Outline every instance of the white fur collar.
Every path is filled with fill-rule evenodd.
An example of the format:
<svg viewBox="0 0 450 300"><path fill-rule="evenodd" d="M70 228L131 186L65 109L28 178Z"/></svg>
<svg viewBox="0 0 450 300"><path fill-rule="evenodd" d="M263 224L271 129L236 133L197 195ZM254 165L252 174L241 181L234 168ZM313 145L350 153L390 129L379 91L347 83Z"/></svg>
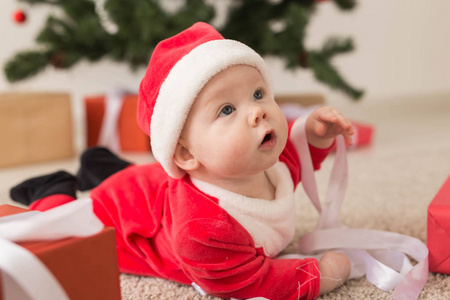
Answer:
<svg viewBox="0 0 450 300"><path fill-rule="evenodd" d="M232 192L191 177L193 184L203 192L216 198L219 200L219 205L224 209L244 227L249 232L253 239L256 247L263 247L264 251L267 256L274 257L286 247L293 238L296 224L294 196L294 186L288 169L284 163L278 162L272 167L265 171L269 179L276 189L276 196L274 200L270 200L251 198L238 194Z"/></svg>

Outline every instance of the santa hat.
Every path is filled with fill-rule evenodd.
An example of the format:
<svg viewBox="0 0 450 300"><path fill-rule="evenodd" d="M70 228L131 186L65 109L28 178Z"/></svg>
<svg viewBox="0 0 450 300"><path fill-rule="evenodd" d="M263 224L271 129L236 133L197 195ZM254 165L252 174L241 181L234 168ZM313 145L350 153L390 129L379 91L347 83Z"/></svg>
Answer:
<svg viewBox="0 0 450 300"><path fill-rule="evenodd" d="M174 164L173 156L185 122L191 107L197 96L207 82L216 74L229 67L237 65L247 65L255 67L261 74L268 86L271 94L271 83L264 60L253 50L247 46L237 41L224 39L213 27L205 23L197 23L180 33L159 43L154 50L145 75L141 82L139 90L137 119L140 127L150 136L152 151L155 158L172 178L180 178L185 174Z"/></svg>

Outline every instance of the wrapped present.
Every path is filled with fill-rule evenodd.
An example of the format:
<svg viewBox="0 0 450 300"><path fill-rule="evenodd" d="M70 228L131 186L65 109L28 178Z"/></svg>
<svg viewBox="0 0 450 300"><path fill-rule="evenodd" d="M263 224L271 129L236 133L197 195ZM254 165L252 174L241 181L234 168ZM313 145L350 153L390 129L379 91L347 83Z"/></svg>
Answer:
<svg viewBox="0 0 450 300"><path fill-rule="evenodd" d="M428 207L427 244L430 253L429 256L429 267L431 272L450 274L450 196L450 176L449 176Z"/></svg>
<svg viewBox="0 0 450 300"><path fill-rule="evenodd" d="M0 240L2 251L0 255L0 272L2 280L0 287L0 299L4 300L15 299L77 299L83 300L90 299L121 300L119 273L116 250L114 229L109 227L103 229L103 224L93 215L88 216L92 211L92 203L86 204L90 199L80 199L69 204L44 212L28 211L24 209L9 205L0 205L0 216L8 216L0 218ZM29 229L30 221L33 226L36 233ZM77 223L78 219L82 224Z"/></svg>
<svg viewBox="0 0 450 300"><path fill-rule="evenodd" d="M69 95L64 93L2 93L0 96L0 138L2 145L0 148L0 167L12 166L20 164L32 163L65 158L70 157L74 155L72 128L71 99Z"/></svg>
<svg viewBox="0 0 450 300"><path fill-rule="evenodd" d="M114 92L109 93L105 96L89 97L85 98L85 102L87 126L87 147L100 146L104 146L109 148L114 151L121 151L146 152L150 151L150 139L138 126L136 117L137 113L137 95L128 95Z"/></svg>

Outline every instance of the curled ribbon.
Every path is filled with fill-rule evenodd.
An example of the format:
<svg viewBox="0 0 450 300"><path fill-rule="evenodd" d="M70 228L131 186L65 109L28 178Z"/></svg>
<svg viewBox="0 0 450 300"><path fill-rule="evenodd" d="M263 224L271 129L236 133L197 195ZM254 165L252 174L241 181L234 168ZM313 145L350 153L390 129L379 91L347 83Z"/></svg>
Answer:
<svg viewBox="0 0 450 300"><path fill-rule="evenodd" d="M44 212L38 212L32 211L0 218L0 267L2 278L2 288L4 300L21 299L28 299L35 300L42 299L69 300L68 296L60 284L43 263L30 252L14 243L17 242L61 239L69 237L83 237L95 234L102 230L103 225L93 212L91 199L87 198L77 200Z"/></svg>
<svg viewBox="0 0 450 300"><path fill-rule="evenodd" d="M344 139L338 135L336 157L330 177L326 198L322 206L318 195L310 153L307 143L304 125L306 118L301 118L293 125L291 134L299 138L293 141L299 154L302 165L302 184L306 193L319 213L319 218L315 229L301 238L298 242L298 249L301 257L308 256L320 257L325 251L331 250L346 253L352 264L350 278L356 278L365 275L372 284L385 291L389 291L395 288L392 297L398 300L408 300L417 299L428 278L428 250L424 243L417 239L412 237L392 232L349 228L340 223L338 219L339 213L344 197L348 180L348 167ZM418 263L413 267L406 255L410 255ZM295 258L296 254L283 257Z"/></svg>
<svg viewBox="0 0 450 300"><path fill-rule="evenodd" d="M98 145L104 146L108 148L112 151L116 153L120 151L120 140L118 128L118 124L120 113L122 106L123 102L123 98L125 91L119 88L112 88L107 94L105 101L105 113L103 118L98 140Z"/></svg>

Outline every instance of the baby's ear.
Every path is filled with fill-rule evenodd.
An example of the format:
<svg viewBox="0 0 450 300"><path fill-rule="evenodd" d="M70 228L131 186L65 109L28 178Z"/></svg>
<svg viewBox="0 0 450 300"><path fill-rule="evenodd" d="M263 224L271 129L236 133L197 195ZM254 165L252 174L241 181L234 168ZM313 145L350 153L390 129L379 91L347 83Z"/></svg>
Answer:
<svg viewBox="0 0 450 300"><path fill-rule="evenodd" d="M174 163L181 169L187 172L195 170L199 168L200 164L198 160L191 154L187 147L184 146L182 142L178 141L175 151L174 156Z"/></svg>

